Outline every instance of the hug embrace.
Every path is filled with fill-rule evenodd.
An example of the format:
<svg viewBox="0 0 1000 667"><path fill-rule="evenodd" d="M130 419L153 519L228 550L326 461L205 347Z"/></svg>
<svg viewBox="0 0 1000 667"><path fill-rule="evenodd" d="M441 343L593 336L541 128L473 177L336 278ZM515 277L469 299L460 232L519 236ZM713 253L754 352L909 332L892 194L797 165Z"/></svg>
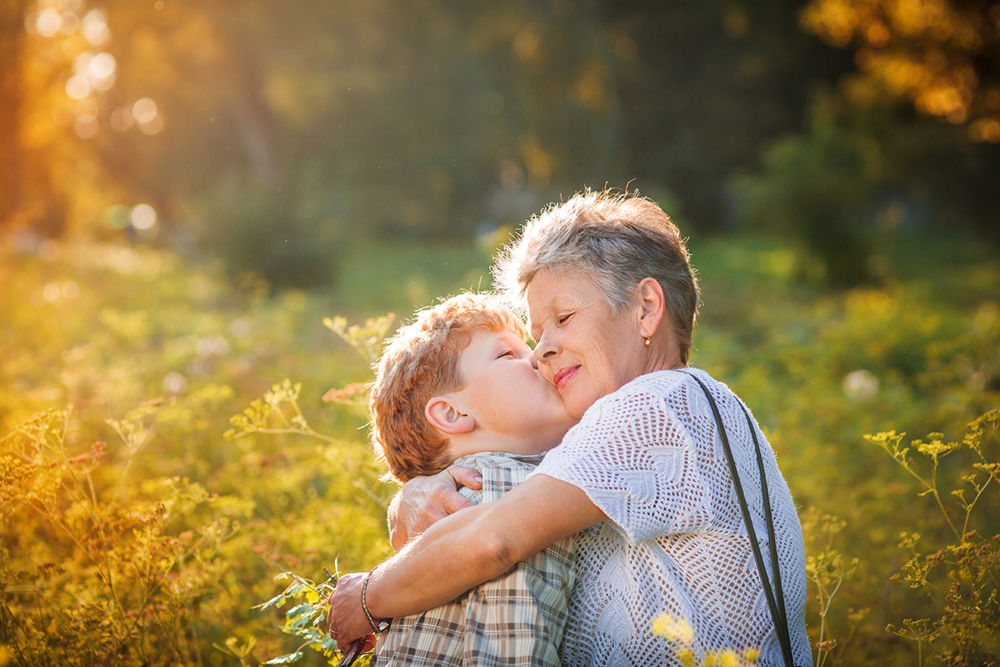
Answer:
<svg viewBox="0 0 1000 667"><path fill-rule="evenodd" d="M587 191L540 213L497 258L493 271L500 296L462 294L419 314L386 348L372 393L372 439L394 478L406 483L390 510L390 529L397 554L368 573L344 575L330 601L330 632L342 648L379 636L372 665L484 665L644 666L702 664L710 656L732 656L731 662L791 667L812 665L805 625L806 581L803 537L793 501L766 439L746 406L723 384L688 364L698 300L697 282L680 231L656 204L641 197ZM509 308L525 311L533 348L527 345L521 321Z"/></svg>

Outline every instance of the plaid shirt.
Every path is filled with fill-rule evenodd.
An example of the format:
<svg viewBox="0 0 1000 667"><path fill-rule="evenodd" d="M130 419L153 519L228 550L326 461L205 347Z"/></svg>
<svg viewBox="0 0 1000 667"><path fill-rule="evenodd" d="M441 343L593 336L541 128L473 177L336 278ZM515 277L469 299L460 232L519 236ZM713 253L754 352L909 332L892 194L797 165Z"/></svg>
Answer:
<svg viewBox="0 0 1000 667"><path fill-rule="evenodd" d="M559 665L559 650L568 616L568 601L575 579L574 549L572 539L566 538L516 565L506 573L474 588L455 600L420 614L394 619L389 630L380 636L371 665L381 667L409 666L492 667L529 667ZM466 456L455 462L479 469L483 478L483 491L460 490L475 503L492 502L525 480L543 457L491 452Z"/></svg>

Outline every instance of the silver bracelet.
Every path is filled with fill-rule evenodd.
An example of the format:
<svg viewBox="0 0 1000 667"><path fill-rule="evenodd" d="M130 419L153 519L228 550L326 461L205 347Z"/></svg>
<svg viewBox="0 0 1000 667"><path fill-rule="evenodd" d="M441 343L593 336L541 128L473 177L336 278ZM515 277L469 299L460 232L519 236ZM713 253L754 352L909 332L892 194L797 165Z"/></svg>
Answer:
<svg viewBox="0 0 1000 667"><path fill-rule="evenodd" d="M378 623L376 623L366 604L366 593L369 580L372 574L381 564L380 564L371 569L365 576L362 583L361 592L361 598L362 608L371 627L374 634L378 634L387 630L390 625L390 620L383 620Z"/></svg>

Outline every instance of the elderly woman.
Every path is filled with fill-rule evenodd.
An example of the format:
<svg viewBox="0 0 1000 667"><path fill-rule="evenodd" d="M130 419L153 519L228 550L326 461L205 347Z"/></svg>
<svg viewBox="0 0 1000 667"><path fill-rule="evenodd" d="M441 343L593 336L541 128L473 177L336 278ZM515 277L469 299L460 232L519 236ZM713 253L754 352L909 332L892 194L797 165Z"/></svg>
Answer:
<svg viewBox="0 0 1000 667"><path fill-rule="evenodd" d="M535 217L497 261L495 272L500 289L526 304L539 370L556 386L570 413L581 420L523 484L498 501L458 511L437 522L371 573L344 576L330 604L331 634L344 644L368 635L381 620L420 612L450 600L558 540L575 533L579 571L561 656L564 665L667 665L724 651L751 651L763 665L812 664L804 622L806 583L801 529L791 496L763 434L737 396L703 371L687 368L698 295L685 244L670 219L650 200L586 192ZM759 571L782 584L776 596ZM752 534L762 545L764 558L754 554ZM767 523L773 523L774 550L768 540ZM768 504L762 491L761 470L765 473ZM654 621L671 632L654 633ZM745 497L745 516L738 498Z"/></svg>

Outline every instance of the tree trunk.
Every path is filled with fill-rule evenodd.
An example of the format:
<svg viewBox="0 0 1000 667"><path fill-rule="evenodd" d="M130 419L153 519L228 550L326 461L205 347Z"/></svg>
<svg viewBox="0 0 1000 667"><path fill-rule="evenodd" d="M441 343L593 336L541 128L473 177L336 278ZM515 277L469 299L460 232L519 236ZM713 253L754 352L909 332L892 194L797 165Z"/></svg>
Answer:
<svg viewBox="0 0 1000 667"><path fill-rule="evenodd" d="M21 178L23 165L23 150L20 143L20 120L23 97L22 84L22 60L25 37L24 20L30 0L8 0L0 3L0 230L11 226L20 207L22 190Z"/></svg>

